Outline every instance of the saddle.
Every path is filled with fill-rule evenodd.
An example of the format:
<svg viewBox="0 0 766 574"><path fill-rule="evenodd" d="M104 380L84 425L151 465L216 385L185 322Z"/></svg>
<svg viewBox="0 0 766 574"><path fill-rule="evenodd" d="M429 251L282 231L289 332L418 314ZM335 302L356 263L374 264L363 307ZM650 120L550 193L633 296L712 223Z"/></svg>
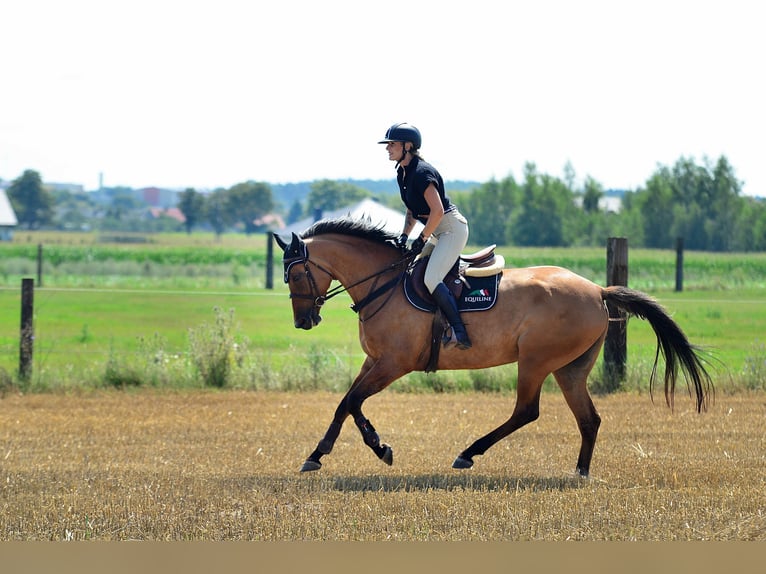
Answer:
<svg viewBox="0 0 766 574"><path fill-rule="evenodd" d="M444 282L457 301L458 310L462 312L488 310L495 304L499 282L505 263L503 256L494 253L495 245L491 245L473 254L461 255L444 278ZM427 373L436 371L442 344L449 345L455 335L425 286L424 279L428 256L418 258L404 276L403 287L406 298L416 309L434 313L430 343L430 354L424 369Z"/></svg>
<svg viewBox="0 0 766 574"><path fill-rule="evenodd" d="M501 274L505 265L504 257L493 252L497 245L493 244L471 254L461 254L445 277L443 281L455 298L460 302L464 288L468 289L472 287L469 277L491 277ZM425 286L424 279L428 256L417 258L405 279L405 288L411 303L422 310L434 311L436 305L431 295ZM423 301L427 308L423 309ZM460 310L473 310L468 308Z"/></svg>

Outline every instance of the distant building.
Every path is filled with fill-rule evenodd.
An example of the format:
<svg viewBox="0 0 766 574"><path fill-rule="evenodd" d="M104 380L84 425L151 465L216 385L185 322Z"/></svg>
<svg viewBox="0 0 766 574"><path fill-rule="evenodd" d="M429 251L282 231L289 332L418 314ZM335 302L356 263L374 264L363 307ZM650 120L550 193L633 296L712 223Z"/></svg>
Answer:
<svg viewBox="0 0 766 574"><path fill-rule="evenodd" d="M600 211L608 213L619 213L622 208L622 196L606 195L599 198L598 203L598 207ZM582 209L583 201L582 196L577 196L574 200L575 204Z"/></svg>
<svg viewBox="0 0 766 574"><path fill-rule="evenodd" d="M165 189L154 187L150 187L137 190L137 193L140 200L154 207L168 208L173 207L178 204L178 197L179 193L175 190Z"/></svg>
<svg viewBox="0 0 766 574"><path fill-rule="evenodd" d="M4 189L0 188L0 240L9 241L12 239L12 232L18 224L18 219L7 195Z"/></svg>
<svg viewBox="0 0 766 574"><path fill-rule="evenodd" d="M182 224L186 222L186 218L179 208L173 207L165 209L158 207L149 207L149 214L151 218L156 219L162 217L168 217L177 221Z"/></svg>
<svg viewBox="0 0 766 574"><path fill-rule="evenodd" d="M253 224L257 227L265 227L269 229L278 230L284 228L285 226L284 220L277 214L267 214L262 217L254 220Z"/></svg>
<svg viewBox="0 0 766 574"><path fill-rule="evenodd" d="M47 182L43 185L50 191L68 192L73 194L84 193L84 186L80 184L66 183L53 183Z"/></svg>

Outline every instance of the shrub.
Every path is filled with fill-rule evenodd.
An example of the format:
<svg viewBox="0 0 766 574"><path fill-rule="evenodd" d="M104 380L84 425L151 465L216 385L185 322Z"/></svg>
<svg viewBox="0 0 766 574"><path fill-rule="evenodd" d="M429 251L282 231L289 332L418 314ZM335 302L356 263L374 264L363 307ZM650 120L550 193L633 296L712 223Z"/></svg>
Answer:
<svg viewBox="0 0 766 574"><path fill-rule="evenodd" d="M15 386L11 377L7 371L4 368L0 367L0 398L4 397L7 393L12 391L15 387Z"/></svg>
<svg viewBox="0 0 766 574"><path fill-rule="evenodd" d="M143 379L137 369L133 366L128 365L119 361L114 353L110 352L109 358L107 361L104 376L104 385L117 388L136 387L143 385Z"/></svg>
<svg viewBox="0 0 766 574"><path fill-rule="evenodd" d="M744 388L752 390L762 390L766 389L766 346L762 343L757 342L752 345L750 354L746 356L743 371L741 377L741 383Z"/></svg>
<svg viewBox="0 0 766 574"><path fill-rule="evenodd" d="M473 390L480 392L501 392L515 390L518 381L515 367L503 366L487 369L473 370L469 372L469 377L471 381Z"/></svg>
<svg viewBox="0 0 766 574"><path fill-rule="evenodd" d="M237 341L234 332L234 309L225 314L220 308L215 307L215 324L211 326L204 324L198 328L189 330L189 341L190 357L194 367L201 378L205 386L223 388L229 384L232 368L236 365L242 365L246 352L246 346L243 341Z"/></svg>

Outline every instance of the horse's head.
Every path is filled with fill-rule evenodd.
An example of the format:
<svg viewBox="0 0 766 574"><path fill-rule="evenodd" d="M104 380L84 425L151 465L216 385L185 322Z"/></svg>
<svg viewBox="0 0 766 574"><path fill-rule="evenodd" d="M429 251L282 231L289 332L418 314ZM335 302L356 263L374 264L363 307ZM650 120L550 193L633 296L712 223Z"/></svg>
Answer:
<svg viewBox="0 0 766 574"><path fill-rule="evenodd" d="M283 260L284 266L284 281L289 287L294 316L294 327L309 330L321 322L320 310L325 301L325 296L332 280L332 276L322 268L314 264L321 273L313 274L311 270L307 245L293 232L291 244L287 244L278 235L274 235L275 240L284 252Z"/></svg>

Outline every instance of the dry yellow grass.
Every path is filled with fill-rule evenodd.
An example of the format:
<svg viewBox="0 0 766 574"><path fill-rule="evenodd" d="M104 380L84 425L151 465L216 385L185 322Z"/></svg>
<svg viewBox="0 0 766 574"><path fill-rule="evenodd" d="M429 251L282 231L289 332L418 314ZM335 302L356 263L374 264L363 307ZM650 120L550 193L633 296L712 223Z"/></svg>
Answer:
<svg viewBox="0 0 766 574"><path fill-rule="evenodd" d="M340 395L327 393L211 392L8 396L0 400L0 539L5 540L419 540L766 540L766 394L719 396L708 414L695 415L690 399L680 396L673 415L659 399L654 405L647 396L621 395L595 398L604 421L588 481L572 475L580 442L573 418L560 395L544 394L540 419L495 446L468 471L451 470L452 459L473 440L509 416L514 400L511 396L480 394L424 395L387 392L368 400L365 412L394 451L394 467L384 466L364 445L350 420L318 473L298 474L298 469L326 428Z"/></svg>

